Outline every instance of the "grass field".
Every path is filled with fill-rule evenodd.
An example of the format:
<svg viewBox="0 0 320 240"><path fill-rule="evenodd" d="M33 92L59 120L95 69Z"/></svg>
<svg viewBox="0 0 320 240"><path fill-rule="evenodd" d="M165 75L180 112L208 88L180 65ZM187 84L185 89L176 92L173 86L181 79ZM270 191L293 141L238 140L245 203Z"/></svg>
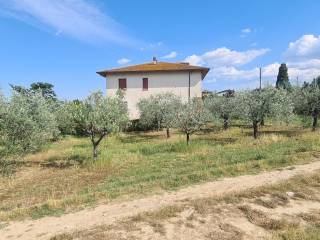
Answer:
<svg viewBox="0 0 320 240"><path fill-rule="evenodd" d="M28 217L37 218L47 215L57 215L100 202L117 201L161 192L165 190L174 190L189 185L217 179L222 177L246 174L254 174L264 170L269 170L311 161L320 152L320 139L317 133L311 133L309 129L304 129L293 126L267 126L262 129L260 139L254 140L251 135L251 129L233 127L226 131L208 129L191 137L191 144L187 146L183 135L176 133L167 141L164 132L136 133L128 133L110 137L101 144L99 159L95 162L91 162L91 147L89 139L81 138L67 137L46 147L43 151L25 157L25 164L12 178L0 178L0 220L21 219Z"/></svg>

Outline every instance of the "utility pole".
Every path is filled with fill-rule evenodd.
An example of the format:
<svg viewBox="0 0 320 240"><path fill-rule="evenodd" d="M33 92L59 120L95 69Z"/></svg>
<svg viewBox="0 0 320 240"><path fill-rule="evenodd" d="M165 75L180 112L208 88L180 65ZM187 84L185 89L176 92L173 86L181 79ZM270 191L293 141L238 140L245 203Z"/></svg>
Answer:
<svg viewBox="0 0 320 240"><path fill-rule="evenodd" d="M191 86L191 73L189 70L188 75L188 100L190 103L191 93L191 88L190 90Z"/></svg>
<svg viewBox="0 0 320 240"><path fill-rule="evenodd" d="M259 73L259 81L260 79L259 83L260 82L259 86L260 92L261 94L262 84L262 69L260 66L259 71L260 75ZM264 126L265 124L264 119L263 117L260 123L261 126Z"/></svg>
<svg viewBox="0 0 320 240"><path fill-rule="evenodd" d="M262 85L262 70L260 66L259 71L260 72L259 77L260 83L259 88L261 91Z"/></svg>

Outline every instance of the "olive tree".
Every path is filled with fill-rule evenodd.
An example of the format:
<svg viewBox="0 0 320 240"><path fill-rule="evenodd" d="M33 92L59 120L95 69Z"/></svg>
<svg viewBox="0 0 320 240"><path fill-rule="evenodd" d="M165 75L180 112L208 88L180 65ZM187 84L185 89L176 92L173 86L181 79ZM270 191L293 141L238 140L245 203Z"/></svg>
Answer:
<svg viewBox="0 0 320 240"><path fill-rule="evenodd" d="M197 99L195 98L186 103L181 103L178 110L176 114L176 125L186 136L187 145L189 145L190 135L197 131L199 131L205 124L208 118L208 115L206 110L201 99Z"/></svg>
<svg viewBox="0 0 320 240"><path fill-rule="evenodd" d="M76 108L75 103L77 102L71 101L58 101L55 103L54 112L55 116L59 130L62 135L66 135L70 134L77 135L77 119L75 119L75 115L73 114L73 110Z"/></svg>
<svg viewBox="0 0 320 240"><path fill-rule="evenodd" d="M37 150L42 146L57 136L58 132L57 126L54 114L53 114L50 106L44 97L38 92L26 95L14 91L9 99L5 99L2 97L1 104L2 106L0 111L1 119L0 127L1 137L1 144L7 153L16 154L24 153Z"/></svg>
<svg viewBox="0 0 320 240"><path fill-rule="evenodd" d="M179 98L175 95L171 93L163 93L161 94L153 95L148 98L140 100L138 106L140 113L140 122L144 125L151 126L155 123L158 129L166 128L166 135L168 139L170 136L170 129L174 126L176 118L176 113L181 102Z"/></svg>
<svg viewBox="0 0 320 240"><path fill-rule="evenodd" d="M3 137L4 127L5 115L7 111L6 109L7 107L7 102L6 102L4 97L1 91L0 92L0 160L3 152L3 148L4 136Z"/></svg>
<svg viewBox="0 0 320 240"><path fill-rule="evenodd" d="M236 105L236 101L234 96L234 92L231 92L231 91L221 96L217 94L213 94L205 98L204 103L205 106L208 111L213 119L217 118L222 120L223 122L223 127L225 130L228 129L230 122L230 118L232 118L235 114Z"/></svg>
<svg viewBox="0 0 320 240"><path fill-rule="evenodd" d="M104 96L102 92L98 91L93 93L89 96L83 101L78 103L74 103L73 119L76 119L78 126L82 126L83 130L90 138L93 148L93 158L96 159L98 155L98 147L101 141L109 134L118 132L123 129L129 121L127 104L124 100L123 96L119 91L116 97L108 97Z"/></svg>
<svg viewBox="0 0 320 240"><path fill-rule="evenodd" d="M273 117L283 121L283 120L287 121L291 115L293 110L293 105L290 97L287 91L280 89L276 89L271 87L267 87L261 90L245 91L237 95L237 101L239 114L244 120L248 121L252 124L253 132L253 137L256 138L258 137L258 127L260 122L267 117Z"/></svg>
<svg viewBox="0 0 320 240"><path fill-rule="evenodd" d="M293 97L296 112L305 116L310 116L313 118L312 129L314 131L316 130L318 123L318 119L320 111L320 87L316 84L307 84L303 87L294 89Z"/></svg>

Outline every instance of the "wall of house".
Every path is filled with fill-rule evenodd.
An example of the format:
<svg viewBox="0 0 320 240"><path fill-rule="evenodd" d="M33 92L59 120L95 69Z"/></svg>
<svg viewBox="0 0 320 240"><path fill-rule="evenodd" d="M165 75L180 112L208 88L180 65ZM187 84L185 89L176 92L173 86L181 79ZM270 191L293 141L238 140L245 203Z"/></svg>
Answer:
<svg viewBox="0 0 320 240"><path fill-rule="evenodd" d="M125 98L128 104L130 119L139 119L139 111L137 105L140 99L149 97L154 94L169 92L173 93L182 98L182 100L187 101L188 99L188 92L189 72L159 72L155 73L138 73L116 74L112 74L111 76L107 76L106 81L106 92L107 96L114 96L119 88L118 78L127 78L127 88L125 92ZM201 97L202 89L201 82L202 84L202 79L201 72L190 72L190 94L191 98L196 97ZM148 78L148 90L144 91L142 86L143 82L142 78Z"/></svg>

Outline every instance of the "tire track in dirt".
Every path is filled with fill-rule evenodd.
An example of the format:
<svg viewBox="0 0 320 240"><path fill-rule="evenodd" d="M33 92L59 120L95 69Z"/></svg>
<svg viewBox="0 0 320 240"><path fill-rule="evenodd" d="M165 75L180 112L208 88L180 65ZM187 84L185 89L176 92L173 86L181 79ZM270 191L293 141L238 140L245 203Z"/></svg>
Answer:
<svg viewBox="0 0 320 240"><path fill-rule="evenodd" d="M85 229L104 224L111 224L120 219L136 215L146 211L154 211L160 208L180 203L186 199L191 200L216 196L221 196L228 193L242 191L283 181L302 174L309 174L316 170L320 170L320 161L316 161L311 163L303 165L297 165L286 169L260 173L256 175L245 175L232 178L225 178L221 180L195 185L173 192L167 192L160 195L155 195L126 202L101 205L91 209L87 209L74 213L65 214L59 217L46 217L36 220L27 220L20 222L10 222L7 227L0 229L0 239L3 240L21 239L25 240L42 239L47 239L60 233L69 232Z"/></svg>

